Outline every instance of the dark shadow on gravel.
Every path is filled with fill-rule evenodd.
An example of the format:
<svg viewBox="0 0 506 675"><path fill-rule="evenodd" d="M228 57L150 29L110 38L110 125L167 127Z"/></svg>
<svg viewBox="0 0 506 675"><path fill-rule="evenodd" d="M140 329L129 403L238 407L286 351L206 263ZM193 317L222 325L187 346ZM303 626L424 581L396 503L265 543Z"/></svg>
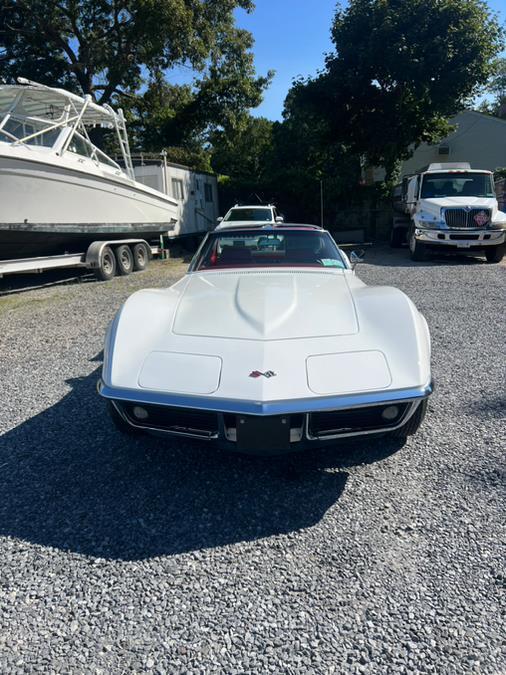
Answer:
<svg viewBox="0 0 506 675"><path fill-rule="evenodd" d="M85 269L72 268L45 272L41 274L23 274L9 275L0 280L0 297L13 294L19 294L47 287L51 287L61 285L87 283L92 283L96 282L95 276L89 271Z"/></svg>
<svg viewBox="0 0 506 675"><path fill-rule="evenodd" d="M389 267L406 267L410 268L429 267L434 267L472 265L487 265L484 258L475 253L449 253L439 252L433 253L424 261L416 262L411 260L408 248L394 249L384 245L379 245L367 250L363 263L374 266ZM357 268L358 275L360 276L360 264Z"/></svg>
<svg viewBox="0 0 506 675"><path fill-rule="evenodd" d="M307 528L320 521L328 509L335 506L344 490L348 477L345 467L379 460L398 450L400 445L382 440L348 443L338 449L267 459L238 456L216 450L202 444L147 437L133 440L123 437L115 430L106 413L104 403L95 392L98 370L85 378L71 381L72 391L56 404L0 437L0 533L37 544L107 559L136 560L237 543Z"/></svg>

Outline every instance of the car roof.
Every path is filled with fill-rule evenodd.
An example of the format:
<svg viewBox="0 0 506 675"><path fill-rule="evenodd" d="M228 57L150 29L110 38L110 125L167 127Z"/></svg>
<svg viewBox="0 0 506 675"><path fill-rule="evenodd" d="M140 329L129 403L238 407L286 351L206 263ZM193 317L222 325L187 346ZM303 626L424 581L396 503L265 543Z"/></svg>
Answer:
<svg viewBox="0 0 506 675"><path fill-rule="evenodd" d="M244 204L235 204L234 206L229 209L229 210L236 209L272 209L274 205L268 204L254 204L250 205Z"/></svg>

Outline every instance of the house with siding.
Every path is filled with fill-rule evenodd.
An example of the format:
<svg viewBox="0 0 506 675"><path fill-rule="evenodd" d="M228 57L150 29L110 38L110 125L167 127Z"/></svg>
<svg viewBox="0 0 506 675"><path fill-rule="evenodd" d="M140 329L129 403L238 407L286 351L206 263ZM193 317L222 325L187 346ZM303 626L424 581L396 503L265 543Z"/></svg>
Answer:
<svg viewBox="0 0 506 675"><path fill-rule="evenodd" d="M472 110L466 110L459 113L450 119L450 123L455 127L452 133L436 145L422 144L416 149L411 157L402 164L401 176L415 173L422 168L432 163L451 162L469 162L473 168L495 171L498 167L506 167L506 120ZM386 172L380 167L366 167L364 179L368 183L383 181Z"/></svg>
<svg viewBox="0 0 506 675"><path fill-rule="evenodd" d="M498 167L506 167L506 120L472 110L464 110L449 121L456 128L449 136L436 145L421 144L415 151L412 157L403 163L402 171L403 175L414 173L422 167L434 162L470 162L473 168L495 171Z"/></svg>

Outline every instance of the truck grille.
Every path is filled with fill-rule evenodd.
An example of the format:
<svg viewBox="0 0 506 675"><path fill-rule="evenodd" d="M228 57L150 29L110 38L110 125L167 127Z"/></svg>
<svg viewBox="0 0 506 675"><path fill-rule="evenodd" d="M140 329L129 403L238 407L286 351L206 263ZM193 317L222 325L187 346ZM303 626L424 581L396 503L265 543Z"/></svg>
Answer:
<svg viewBox="0 0 506 675"><path fill-rule="evenodd" d="M451 208L449 209L445 209L444 214L446 224L448 228L461 229L469 228L470 229L480 229L486 227L490 221L491 213L489 209L485 209L477 208L469 210L461 208Z"/></svg>

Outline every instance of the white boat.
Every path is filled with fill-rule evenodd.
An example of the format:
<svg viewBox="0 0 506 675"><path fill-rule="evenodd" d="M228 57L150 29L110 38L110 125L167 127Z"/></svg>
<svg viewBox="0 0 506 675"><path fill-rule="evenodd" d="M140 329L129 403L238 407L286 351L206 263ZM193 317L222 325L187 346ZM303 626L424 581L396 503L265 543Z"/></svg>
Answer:
<svg viewBox="0 0 506 675"><path fill-rule="evenodd" d="M0 255L0 259L40 255L81 250L94 240L140 237L149 241L173 229L177 219L178 201L135 180L124 116L121 110L115 111L108 105L98 106L89 96L81 97L64 90L49 87L20 78L17 85L0 85ZM88 130L93 127L113 129L121 151L124 169L91 141Z"/></svg>

